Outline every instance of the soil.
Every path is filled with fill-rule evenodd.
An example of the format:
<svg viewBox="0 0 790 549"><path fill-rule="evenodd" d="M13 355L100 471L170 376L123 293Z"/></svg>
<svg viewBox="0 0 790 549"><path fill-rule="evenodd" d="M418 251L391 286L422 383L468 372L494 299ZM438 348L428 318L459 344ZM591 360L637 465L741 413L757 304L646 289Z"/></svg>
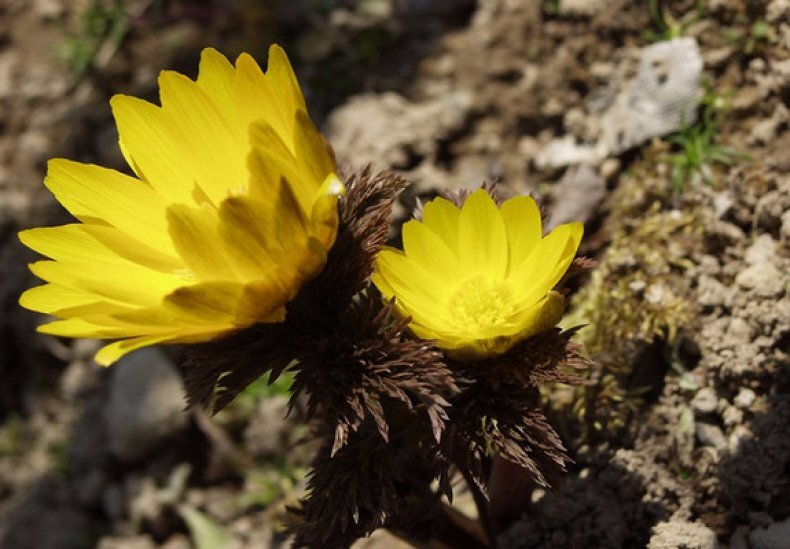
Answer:
<svg viewBox="0 0 790 549"><path fill-rule="evenodd" d="M150 380L91 364L95 342L57 340L34 333L42 318L17 306L19 292L37 283L25 266L35 258L15 237L20 228L67 223L69 218L42 185L48 158L61 156L123 169L107 99L116 92L155 99L157 71L170 67L194 76L200 49L209 44L230 55L245 50L263 60L269 42L283 43L304 86L309 106L345 164L393 168L414 183L401 199L401 222L420 197L494 180L508 193L536 192L556 215L587 222L582 254L599 259L602 280L589 275L573 282L578 293L569 315L613 333L606 349L595 348L592 336L581 334L599 365L588 374L594 386L609 374L624 398L578 413L578 407L557 405L563 390L547 388L546 405L576 464L555 491L534 490L520 518L500 534L499 547L550 548L683 547L790 548L790 199L788 109L790 94L790 4L785 0L662 1L664 28L646 2L469 0L438 2L381 0L277 3L234 2L10 0L0 4L0 386L0 546L11 549L197 547L276 547L289 543L281 530L285 506L298 500L309 450L298 415L284 420L284 391L255 389L215 418L181 410L179 395L151 396ZM674 32L695 40L704 65L700 95L723 102L712 139L732 152L726 164L712 161L673 187L673 169L680 149L663 134L581 165L545 161L549 144L565 137L578 146L597 142L602 98L619 92L641 50ZM98 6L122 6L123 38L94 39L85 23ZM156 380L172 381L179 350L148 356ZM123 408L132 385L147 395L146 414ZM382 531L359 545L395 547L403 543ZM97 52L84 72L74 50L95 44ZM596 292L609 292L605 310L583 302ZM626 330L618 323L627 317L641 323Z"/></svg>

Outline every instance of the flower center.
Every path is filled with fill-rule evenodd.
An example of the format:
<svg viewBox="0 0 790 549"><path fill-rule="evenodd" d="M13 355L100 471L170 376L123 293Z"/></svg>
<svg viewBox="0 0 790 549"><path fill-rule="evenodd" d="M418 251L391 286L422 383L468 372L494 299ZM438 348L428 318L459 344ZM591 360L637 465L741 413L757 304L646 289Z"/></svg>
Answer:
<svg viewBox="0 0 790 549"><path fill-rule="evenodd" d="M514 312L514 297L510 285L504 281L495 281L483 276L477 276L463 282L456 290L450 298L448 304L448 312L453 321L461 327L468 329L486 329L504 324Z"/></svg>

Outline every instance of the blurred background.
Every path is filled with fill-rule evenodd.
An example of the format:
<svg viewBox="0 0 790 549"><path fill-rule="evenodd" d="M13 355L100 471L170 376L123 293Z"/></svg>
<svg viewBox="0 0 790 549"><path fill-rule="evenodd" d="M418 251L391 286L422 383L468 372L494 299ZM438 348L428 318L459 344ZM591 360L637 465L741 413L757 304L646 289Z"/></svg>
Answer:
<svg viewBox="0 0 790 549"><path fill-rule="evenodd" d="M20 228L67 223L71 219L42 185L47 159L58 156L125 170L108 101L117 92L157 101L157 74L166 67L196 77L200 50L212 45L231 58L246 50L263 64L271 42L285 47L301 83L313 118L335 147L340 162L354 169L368 163L400 172L412 182L396 213L403 221L421 196L495 180L507 194L534 192L551 211L551 225L578 219L587 225L581 253L601 262L596 272L574 280L567 325L588 324L576 338L597 361L583 388L545 387L545 406L577 464L554 494L537 490L501 540L501 547L691 547L786 548L790 533L790 411L787 355L790 329L790 197L788 115L790 92L790 3L785 0L204 0L0 0L0 547L11 549L261 548L287 546L285 506L297 503L313 446L297 408L287 420L288 378L270 386L261 379L217 417L183 409L178 349L144 349L108 370L91 363L97 342L62 340L34 333L42 317L18 308L18 295L37 282L26 267L36 257L16 240ZM358 546L398 547L404 543L380 531ZM459 481L457 507L472 515L474 507Z"/></svg>

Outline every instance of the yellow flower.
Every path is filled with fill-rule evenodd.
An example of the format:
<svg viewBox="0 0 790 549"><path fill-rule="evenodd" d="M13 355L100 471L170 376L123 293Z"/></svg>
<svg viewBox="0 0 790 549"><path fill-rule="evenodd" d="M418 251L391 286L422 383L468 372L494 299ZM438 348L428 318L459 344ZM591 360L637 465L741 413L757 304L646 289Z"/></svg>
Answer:
<svg viewBox="0 0 790 549"><path fill-rule="evenodd" d="M394 298L400 315L411 317L410 328L420 338L433 340L451 356L458 359L481 359L504 353L520 341L549 329L559 321L564 309L564 298L552 289L561 279L573 259L581 239L583 227L579 222L562 225L543 238L539 209L531 197L521 196L505 201L499 209L487 191L480 189L473 193L460 208L442 197L425 204L422 221L413 220L404 224L402 231L404 251L386 248L377 256L373 281L387 300Z"/></svg>
<svg viewBox="0 0 790 549"><path fill-rule="evenodd" d="M54 158L49 164L45 185L81 223L20 232L22 243L51 259L31 264L31 271L48 283L25 291L19 301L24 307L61 318L40 327L38 331L59 336L120 339L99 351L96 361L107 365L133 349L153 344L202 342L253 324L284 321L285 305L308 279L320 272L338 231L337 199L344 191L330 147L311 122L297 81L283 49L271 47L266 74L248 54L241 54L234 65L212 48L203 50L196 82L173 71L163 71L159 78L161 107L133 97L117 95L110 102L119 133L121 151L136 177L94 165Z"/></svg>

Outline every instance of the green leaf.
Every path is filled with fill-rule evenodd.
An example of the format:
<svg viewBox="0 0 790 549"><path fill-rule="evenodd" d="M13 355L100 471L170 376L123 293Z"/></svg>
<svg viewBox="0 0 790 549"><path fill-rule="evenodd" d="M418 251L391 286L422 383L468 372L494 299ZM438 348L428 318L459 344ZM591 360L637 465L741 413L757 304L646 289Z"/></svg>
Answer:
<svg viewBox="0 0 790 549"><path fill-rule="evenodd" d="M205 514L190 506L184 505L178 506L178 513L185 522L189 530L191 537L196 549L222 549L230 543L231 537L224 529Z"/></svg>

